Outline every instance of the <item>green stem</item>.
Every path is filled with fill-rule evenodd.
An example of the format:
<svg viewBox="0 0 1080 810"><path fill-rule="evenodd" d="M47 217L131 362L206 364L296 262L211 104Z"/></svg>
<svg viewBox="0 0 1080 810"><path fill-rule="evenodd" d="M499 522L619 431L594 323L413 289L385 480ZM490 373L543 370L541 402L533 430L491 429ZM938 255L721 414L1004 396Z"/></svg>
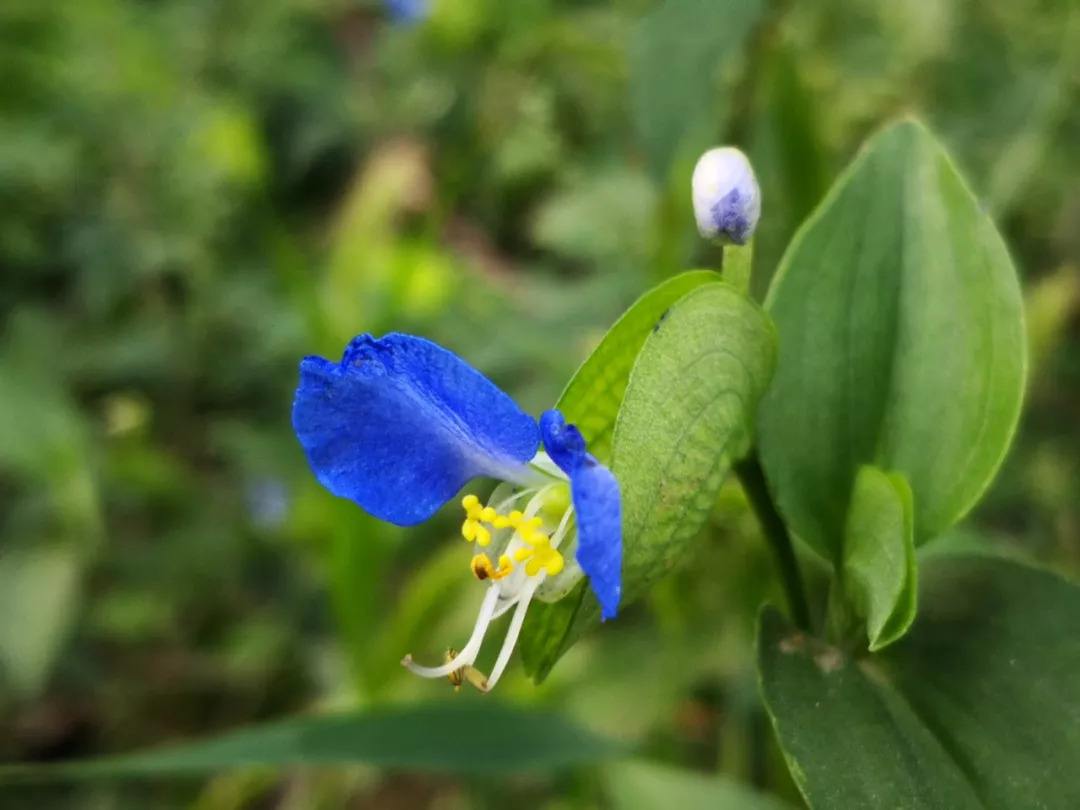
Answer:
<svg viewBox="0 0 1080 810"><path fill-rule="evenodd" d="M806 631L810 630L810 615L802 578L794 552L791 537L773 501L756 453L752 453L734 465L734 469L747 496L751 506L774 553L792 620L799 629Z"/></svg>

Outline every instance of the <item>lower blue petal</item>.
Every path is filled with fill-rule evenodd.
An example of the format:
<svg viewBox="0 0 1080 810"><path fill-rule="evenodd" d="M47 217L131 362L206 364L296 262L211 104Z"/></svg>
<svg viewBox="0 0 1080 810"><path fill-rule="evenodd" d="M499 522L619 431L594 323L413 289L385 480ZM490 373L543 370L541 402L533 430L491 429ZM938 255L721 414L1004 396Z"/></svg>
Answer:
<svg viewBox="0 0 1080 810"><path fill-rule="evenodd" d="M578 545L576 559L589 579L590 586L600 604L603 619L615 618L621 594L622 540L620 491L614 474L590 455L571 476L572 497L577 518Z"/></svg>
<svg viewBox="0 0 1080 810"><path fill-rule="evenodd" d="M540 417L540 428L545 448L551 458L570 478L572 497L577 518L578 545L576 559L589 579L590 585L601 607L602 617L608 620L616 615L621 593L622 544L620 491L615 475L587 452L586 443L577 427L568 423L558 410L549 410Z"/></svg>
<svg viewBox="0 0 1080 810"><path fill-rule="evenodd" d="M375 516L399 525L411 525L427 519L470 480L481 475L515 481L540 444L537 423L492 382L452 353L427 340L394 332L380 339L361 334L349 344L339 364L319 357L305 357L300 366L300 380L293 406L293 426L319 481L333 494L350 499Z"/></svg>

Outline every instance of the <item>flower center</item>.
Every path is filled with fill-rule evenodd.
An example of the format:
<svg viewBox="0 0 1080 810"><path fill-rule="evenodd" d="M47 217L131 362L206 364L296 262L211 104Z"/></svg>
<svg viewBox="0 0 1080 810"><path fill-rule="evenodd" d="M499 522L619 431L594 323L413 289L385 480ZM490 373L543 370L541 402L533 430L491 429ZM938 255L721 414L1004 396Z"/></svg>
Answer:
<svg viewBox="0 0 1080 810"><path fill-rule="evenodd" d="M486 550L471 557L470 568L477 580L490 582L470 638L460 652L448 653L445 663L438 667L422 667L406 656L401 663L413 673L427 678L448 677L457 688L465 678L482 691L489 691L498 681L506 667L521 629L529 603L546 577L558 575L565 568L565 559L557 549L569 532L573 512L568 482L554 478L550 483L520 491L499 503L483 505L475 495L466 495L462 502L466 517L460 531L464 539L499 554L497 565ZM514 612L504 642L490 676L484 678L474 666L490 623L512 608ZM528 501L523 510L504 511L527 496Z"/></svg>

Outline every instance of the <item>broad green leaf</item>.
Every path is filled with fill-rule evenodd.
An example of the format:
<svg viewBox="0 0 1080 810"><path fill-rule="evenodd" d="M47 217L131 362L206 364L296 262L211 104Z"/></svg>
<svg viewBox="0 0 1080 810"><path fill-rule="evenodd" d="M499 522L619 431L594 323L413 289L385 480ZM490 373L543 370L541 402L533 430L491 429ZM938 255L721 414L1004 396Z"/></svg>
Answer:
<svg viewBox="0 0 1080 810"><path fill-rule="evenodd" d="M693 144L693 148L704 148L723 117L726 94L718 92L718 72L737 57L744 41L761 15L761 0L667 0L640 21L631 43L629 57L633 117L653 169L660 175L665 175L671 162L688 138L695 136L702 142Z"/></svg>
<svg viewBox="0 0 1080 810"><path fill-rule="evenodd" d="M639 761L613 763L605 769L608 792L613 810L654 810L661 807L672 807L681 810L783 810L789 806L777 799L758 792L728 778Z"/></svg>
<svg viewBox="0 0 1080 810"><path fill-rule="evenodd" d="M372 710L365 713L298 718L230 733L214 739L140 753L85 761L33 766L0 766L0 782L35 782L97 778L159 777L169 775L199 775L252 766L364 764L399 769L485 774L550 770L610 759L621 753L619 744L590 733L558 715L479 700L468 700Z"/></svg>
<svg viewBox="0 0 1080 810"><path fill-rule="evenodd" d="M913 505L911 491L902 475L888 474L875 467L865 466L858 471L846 523L842 579L847 597L865 623L870 651L882 649L897 640L907 631L915 617L917 569L913 539Z"/></svg>
<svg viewBox="0 0 1080 810"><path fill-rule="evenodd" d="M733 460L749 448L756 407L770 379L775 355L774 333L766 315L751 300L722 283L704 285L684 296L655 324L635 362L618 416L613 439L612 469L619 481L623 505L623 607L629 604L690 553L689 545L703 524ZM598 607L583 585L529 623L521 651L527 670L539 681L576 638L598 620Z"/></svg>
<svg viewBox="0 0 1080 810"><path fill-rule="evenodd" d="M789 627L777 612L768 608L762 615L758 654L763 696L793 776L811 807L920 808L1050 808L1080 806L1080 774L1075 765L1080 746L1080 653L1080 589L1047 572L992 557L942 555L925 560L920 583L921 613L911 633L883 654L859 660Z"/></svg>
<svg viewBox="0 0 1080 810"><path fill-rule="evenodd" d="M588 442L590 452L606 464L611 458L611 436L633 364L645 341L657 322L672 305L692 290L704 284L721 281L719 274L708 270L697 270L680 274L658 285L640 297L615 323L589 357L574 374L560 398L556 407L563 412L569 422L576 424Z"/></svg>
<svg viewBox="0 0 1080 810"><path fill-rule="evenodd" d="M825 556L837 561L856 469L866 463L904 474L914 494L916 545L951 526L973 506L997 470L1016 428L1025 375L1025 343L1021 299L1016 274L1000 237L934 137L916 122L904 121L873 137L792 242L768 296L767 307L777 326L780 350L776 377L761 407L760 444L764 468L791 528Z"/></svg>
<svg viewBox="0 0 1080 810"><path fill-rule="evenodd" d="M43 686L68 636L79 598L80 578L86 555L80 550L67 544L19 548L0 554L0 681L7 681L19 695L32 696Z"/></svg>

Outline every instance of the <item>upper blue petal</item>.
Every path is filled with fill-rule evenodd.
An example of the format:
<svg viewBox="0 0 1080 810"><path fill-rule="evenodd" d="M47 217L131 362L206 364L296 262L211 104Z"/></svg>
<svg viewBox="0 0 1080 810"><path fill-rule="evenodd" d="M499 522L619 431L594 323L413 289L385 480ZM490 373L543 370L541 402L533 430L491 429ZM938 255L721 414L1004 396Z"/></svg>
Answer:
<svg viewBox="0 0 1080 810"><path fill-rule="evenodd" d="M412 525L428 518L469 480L482 475L512 480L539 447L537 422L517 406L510 397L456 355L425 339L393 332L378 340L367 334L352 339L339 364L313 355L302 360L292 416L294 429L320 482L335 495L349 498L375 516L400 525Z"/></svg>
<svg viewBox="0 0 1080 810"><path fill-rule="evenodd" d="M577 518L578 542L576 560L589 578L590 586L601 606L602 618L609 619L616 615L621 593L622 542L621 499L618 483L613 473L587 452L585 440L575 425L567 424L561 412L550 410L541 415L540 426L545 448L552 459L570 478L572 498Z"/></svg>

